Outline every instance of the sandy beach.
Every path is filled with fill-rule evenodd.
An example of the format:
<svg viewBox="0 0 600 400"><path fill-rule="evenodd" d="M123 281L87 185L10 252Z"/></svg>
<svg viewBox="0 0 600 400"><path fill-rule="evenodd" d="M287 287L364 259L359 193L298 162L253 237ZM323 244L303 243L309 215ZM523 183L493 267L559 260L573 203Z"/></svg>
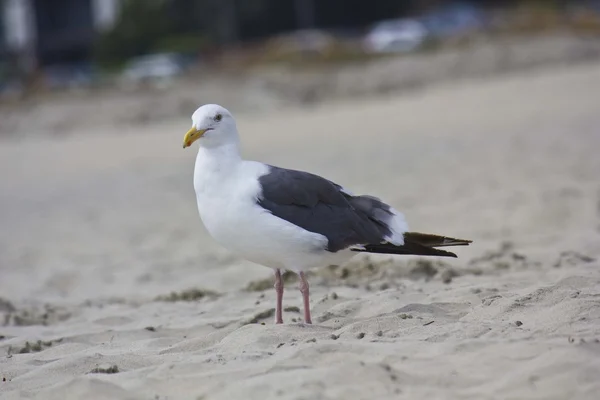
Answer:
<svg viewBox="0 0 600 400"><path fill-rule="evenodd" d="M531 71L434 87L376 98L340 100L306 108L236 114L246 157L290 168L304 169L328 177L355 192L376 195L405 213L412 230L472 239L473 245L458 249L458 260L358 255L349 265L310 272L314 326L299 324L301 296L290 276L284 297L284 326L273 324L272 270L239 259L214 243L205 231L198 216L192 182L196 148L181 150L181 140L191 121L185 117L108 130L94 124L80 125L81 135L46 134L33 112L28 115L37 131L0 141L0 399L311 399L597 399L600 386L600 63Z"/></svg>

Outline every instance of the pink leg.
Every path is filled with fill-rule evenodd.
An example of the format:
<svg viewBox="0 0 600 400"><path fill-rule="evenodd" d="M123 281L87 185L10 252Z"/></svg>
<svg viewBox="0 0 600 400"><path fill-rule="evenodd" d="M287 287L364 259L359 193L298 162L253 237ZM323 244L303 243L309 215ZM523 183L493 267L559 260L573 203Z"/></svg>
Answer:
<svg viewBox="0 0 600 400"><path fill-rule="evenodd" d="M275 283L274 287L276 291L277 298L276 303L276 319L275 324L283 324L282 313L282 303L284 287L280 269L275 269Z"/></svg>
<svg viewBox="0 0 600 400"><path fill-rule="evenodd" d="M304 311L304 319L306 324L312 324L311 316L310 312L309 291L309 285L303 272L299 272L300 281L299 288L301 293L303 297Z"/></svg>

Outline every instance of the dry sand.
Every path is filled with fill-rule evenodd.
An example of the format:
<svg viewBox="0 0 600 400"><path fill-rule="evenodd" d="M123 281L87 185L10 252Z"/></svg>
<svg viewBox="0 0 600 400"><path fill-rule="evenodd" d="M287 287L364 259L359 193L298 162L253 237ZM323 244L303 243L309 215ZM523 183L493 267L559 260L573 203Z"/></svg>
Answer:
<svg viewBox="0 0 600 400"><path fill-rule="evenodd" d="M0 142L0 318L0 399L326 399L449 398L482 399L596 399L600 390L600 114L600 64L595 64L433 88L401 97L323 105L313 109L237 116L247 157L322 174L358 192L378 195L406 213L412 229L474 239L472 247L459 249L458 260L427 260L398 257L358 257L345 268L323 269L311 274L314 326L295 323L302 300L292 281L287 284L284 300L286 325L273 325L271 270L239 260L210 241L198 218L191 181L195 151L180 148L189 119L77 136L28 135L25 140Z"/></svg>

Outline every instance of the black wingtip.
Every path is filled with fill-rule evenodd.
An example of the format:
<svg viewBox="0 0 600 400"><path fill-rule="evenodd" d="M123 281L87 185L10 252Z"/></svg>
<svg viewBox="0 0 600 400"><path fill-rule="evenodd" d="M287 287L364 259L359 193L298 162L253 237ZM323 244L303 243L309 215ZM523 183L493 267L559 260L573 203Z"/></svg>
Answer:
<svg viewBox="0 0 600 400"><path fill-rule="evenodd" d="M351 251L385 254L409 255L428 256L447 257L458 258L456 254L451 252L429 247L414 243L407 243L401 246L396 246L389 243L381 243L383 244L370 245L366 245L360 248L352 248Z"/></svg>
<svg viewBox="0 0 600 400"><path fill-rule="evenodd" d="M422 245L428 247L438 247L461 246L467 246L471 244L473 240L462 239L439 235L433 234L428 234L417 232L404 232L404 238L406 243L414 243Z"/></svg>

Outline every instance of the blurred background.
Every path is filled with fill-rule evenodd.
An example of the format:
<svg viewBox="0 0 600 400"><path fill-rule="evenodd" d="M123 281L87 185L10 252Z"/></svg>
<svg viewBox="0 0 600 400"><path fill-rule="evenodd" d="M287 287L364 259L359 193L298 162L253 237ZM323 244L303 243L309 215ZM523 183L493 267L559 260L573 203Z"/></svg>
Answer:
<svg viewBox="0 0 600 400"><path fill-rule="evenodd" d="M34 128L62 134L73 132L86 109L87 124L106 124L105 113L114 122L130 124L187 116L193 106L206 101L227 103L234 111L269 109L313 104L326 99L408 90L441 81L486 76L543 65L575 63L600 57L600 2L596 0L426 0L327 0L252 0L1 0L0 8L0 135L21 137ZM25 111L18 104L53 93L52 117L47 115L44 104L36 121L25 128L22 124ZM156 106L148 91L165 91L160 110ZM104 114L92 112L99 107L104 110ZM110 102L116 94L121 101ZM122 95L134 92L134 98Z"/></svg>
<svg viewBox="0 0 600 400"><path fill-rule="evenodd" d="M510 38L528 42L541 35L561 36L555 48L538 49L542 42L530 45L528 58L519 63L539 63L551 58L589 57L597 54L597 48L579 43L574 38L596 36L600 31L600 2L596 0L376 0L369 1L353 0L255 0L251 1L227 0L1 0L0 5L0 95L3 99L24 96L40 91L115 87L122 89L150 82L162 84L179 76L189 76L195 84L210 72L246 72L259 67L338 68L383 57L394 57L443 51L471 46L492 46L495 41ZM511 68L515 62L509 54L493 54L499 59L486 68ZM309 88L298 94L299 100L310 101L321 95L316 88ZM484 73L485 67L464 65L459 69ZM476 57L463 63L481 64L485 62ZM379 84L379 90L390 90L389 85ZM564 47L569 40L572 42L566 55Z"/></svg>

